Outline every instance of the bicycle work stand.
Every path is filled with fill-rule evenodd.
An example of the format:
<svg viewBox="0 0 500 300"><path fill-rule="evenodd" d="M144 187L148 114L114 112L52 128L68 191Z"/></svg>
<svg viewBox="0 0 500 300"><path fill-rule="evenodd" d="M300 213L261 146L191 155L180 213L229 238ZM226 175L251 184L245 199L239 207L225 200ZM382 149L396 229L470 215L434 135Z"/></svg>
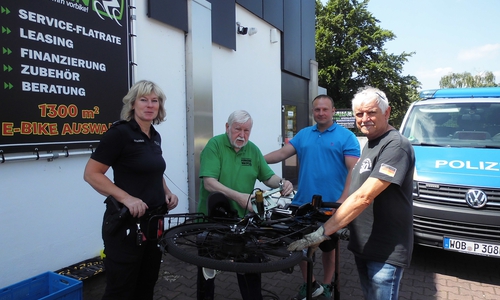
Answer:
<svg viewBox="0 0 500 300"><path fill-rule="evenodd" d="M340 268L339 264L340 260L340 250L339 248L340 238L338 238L334 249L335 253L335 266L334 279L331 284L332 288L333 300L340 300L339 282ZM306 297L307 300L312 300L312 283L313 269L314 267L312 257L314 253L310 246L307 251L307 259L306 257L307 265L307 274Z"/></svg>

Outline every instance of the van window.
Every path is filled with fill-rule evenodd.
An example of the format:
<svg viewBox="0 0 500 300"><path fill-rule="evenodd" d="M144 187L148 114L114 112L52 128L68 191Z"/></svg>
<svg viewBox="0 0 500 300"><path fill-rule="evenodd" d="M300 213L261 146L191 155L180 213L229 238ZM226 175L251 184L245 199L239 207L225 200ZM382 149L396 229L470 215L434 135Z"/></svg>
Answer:
<svg viewBox="0 0 500 300"><path fill-rule="evenodd" d="M409 117L405 127L402 133L415 145L427 145L459 147L500 147L500 103L454 103L426 105L424 100L420 105L415 105L409 113Z"/></svg>

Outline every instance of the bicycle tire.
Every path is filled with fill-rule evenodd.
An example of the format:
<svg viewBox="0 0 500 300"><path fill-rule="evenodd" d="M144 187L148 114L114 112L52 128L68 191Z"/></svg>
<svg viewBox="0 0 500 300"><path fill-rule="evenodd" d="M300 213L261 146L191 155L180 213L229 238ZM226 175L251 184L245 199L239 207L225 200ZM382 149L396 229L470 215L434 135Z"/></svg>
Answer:
<svg viewBox="0 0 500 300"><path fill-rule="evenodd" d="M303 252L291 252L286 249L286 243L267 248L256 248L254 252L246 245L242 245L237 242L224 240L224 236L230 235L231 230L229 224L212 223L194 223L177 226L167 231L160 242L169 254L180 260L199 266L224 271L243 273L260 273L275 272L291 268L299 263L303 258ZM224 248L233 249L229 247L239 248L243 254L249 257L253 255L263 256L265 260L260 262L236 260L231 257L218 257L218 255L209 255ZM272 238L278 233L277 231L256 229L253 233L251 229L247 229L250 233L245 237L251 240L254 233L260 239L265 239L266 234ZM201 238L200 235L216 237L210 244L204 241L202 245L196 240ZM211 246L218 249L210 249ZM256 239L255 243L260 243Z"/></svg>

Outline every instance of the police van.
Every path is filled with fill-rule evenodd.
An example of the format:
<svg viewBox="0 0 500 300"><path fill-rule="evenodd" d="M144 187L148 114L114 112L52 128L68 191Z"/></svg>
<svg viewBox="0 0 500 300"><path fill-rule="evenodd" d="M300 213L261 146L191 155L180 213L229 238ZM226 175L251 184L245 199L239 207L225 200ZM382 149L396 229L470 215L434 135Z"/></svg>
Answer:
<svg viewBox="0 0 500 300"><path fill-rule="evenodd" d="M437 247L447 250L500 258L500 86L489 88L474 88L444 89L424 91L420 95L422 99L412 104L404 118L400 131L413 145L416 157L413 198L415 243L428 246Z"/></svg>

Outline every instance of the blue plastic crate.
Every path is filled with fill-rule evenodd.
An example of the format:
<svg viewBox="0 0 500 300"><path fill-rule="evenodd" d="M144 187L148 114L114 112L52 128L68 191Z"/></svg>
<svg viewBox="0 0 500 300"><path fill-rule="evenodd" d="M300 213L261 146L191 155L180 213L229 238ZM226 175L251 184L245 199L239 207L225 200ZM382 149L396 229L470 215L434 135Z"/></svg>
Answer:
<svg viewBox="0 0 500 300"><path fill-rule="evenodd" d="M1 289L0 290L0 300L82 300L82 293L83 283L78 280L52 272L47 272Z"/></svg>

